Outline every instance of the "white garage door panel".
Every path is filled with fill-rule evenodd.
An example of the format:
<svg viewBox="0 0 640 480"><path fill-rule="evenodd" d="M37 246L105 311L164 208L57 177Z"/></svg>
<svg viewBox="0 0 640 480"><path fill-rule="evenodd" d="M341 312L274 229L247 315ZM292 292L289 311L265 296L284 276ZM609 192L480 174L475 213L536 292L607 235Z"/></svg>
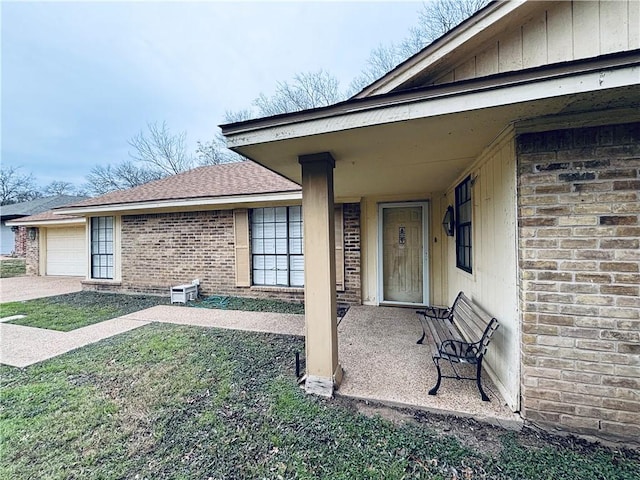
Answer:
<svg viewBox="0 0 640 480"><path fill-rule="evenodd" d="M83 226L78 228L72 228L48 229L46 238L47 246L47 262L46 275L72 276L86 276L86 268L85 231Z"/></svg>

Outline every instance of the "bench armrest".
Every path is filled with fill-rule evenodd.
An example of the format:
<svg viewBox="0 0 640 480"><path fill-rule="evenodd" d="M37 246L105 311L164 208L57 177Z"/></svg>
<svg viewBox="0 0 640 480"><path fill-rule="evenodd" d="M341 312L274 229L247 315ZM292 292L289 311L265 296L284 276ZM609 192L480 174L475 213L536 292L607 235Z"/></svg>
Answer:
<svg viewBox="0 0 640 480"><path fill-rule="evenodd" d="M451 319L452 313L451 308L440 307L436 307L428 306L424 310L420 310L416 311L416 313L423 316L427 318L440 319Z"/></svg>
<svg viewBox="0 0 640 480"><path fill-rule="evenodd" d="M477 358L477 343L470 343L458 340L450 339L443 341L438 349L440 355L450 358L469 359L473 359Z"/></svg>

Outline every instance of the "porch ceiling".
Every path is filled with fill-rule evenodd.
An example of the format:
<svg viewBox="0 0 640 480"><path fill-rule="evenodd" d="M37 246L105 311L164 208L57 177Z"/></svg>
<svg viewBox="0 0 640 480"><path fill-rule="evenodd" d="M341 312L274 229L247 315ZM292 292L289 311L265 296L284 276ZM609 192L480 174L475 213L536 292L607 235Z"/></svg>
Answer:
<svg viewBox="0 0 640 480"><path fill-rule="evenodd" d="M301 181L301 170L297 160L299 155L328 151L336 160L334 175L336 197L349 198L353 197L410 194L422 195L443 190L451 184L507 126L521 120L600 109L627 107L638 102L638 88L630 87L600 92L596 100L592 93L555 97L546 99L380 124L286 139L237 147L234 149L244 155L298 183Z"/></svg>

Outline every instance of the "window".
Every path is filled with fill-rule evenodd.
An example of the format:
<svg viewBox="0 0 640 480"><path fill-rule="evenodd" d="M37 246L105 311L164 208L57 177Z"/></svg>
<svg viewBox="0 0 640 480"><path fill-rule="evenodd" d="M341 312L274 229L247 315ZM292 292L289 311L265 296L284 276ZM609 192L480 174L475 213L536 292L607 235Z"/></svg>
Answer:
<svg viewBox="0 0 640 480"><path fill-rule="evenodd" d="M277 207L252 209L251 221L252 284L257 285L283 286L300 287L304 286L304 272L302 211L300 206L292 207Z"/></svg>
<svg viewBox="0 0 640 480"><path fill-rule="evenodd" d="M91 277L97 279L114 279L114 217L91 217Z"/></svg>
<svg viewBox="0 0 640 480"><path fill-rule="evenodd" d="M457 186L455 190L456 244L456 264L458 268L470 273L472 272L472 214L471 191L471 177L469 176Z"/></svg>

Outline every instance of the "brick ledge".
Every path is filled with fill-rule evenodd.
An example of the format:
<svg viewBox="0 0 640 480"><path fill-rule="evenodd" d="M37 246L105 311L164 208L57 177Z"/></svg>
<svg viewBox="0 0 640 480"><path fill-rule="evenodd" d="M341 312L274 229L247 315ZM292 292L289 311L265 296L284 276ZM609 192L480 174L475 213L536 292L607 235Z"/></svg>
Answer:
<svg viewBox="0 0 640 480"><path fill-rule="evenodd" d="M87 280L83 280L81 281L81 285L100 285L121 286L123 281L109 280L89 279Z"/></svg>
<svg viewBox="0 0 640 480"><path fill-rule="evenodd" d="M304 293L304 287L287 287L265 286L251 286L250 289L252 291L272 292L281 293Z"/></svg>

